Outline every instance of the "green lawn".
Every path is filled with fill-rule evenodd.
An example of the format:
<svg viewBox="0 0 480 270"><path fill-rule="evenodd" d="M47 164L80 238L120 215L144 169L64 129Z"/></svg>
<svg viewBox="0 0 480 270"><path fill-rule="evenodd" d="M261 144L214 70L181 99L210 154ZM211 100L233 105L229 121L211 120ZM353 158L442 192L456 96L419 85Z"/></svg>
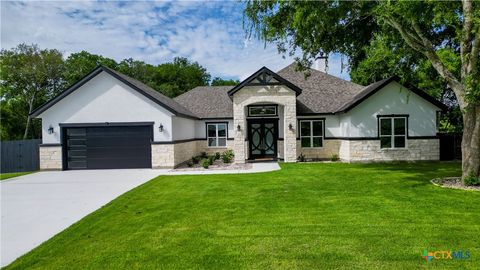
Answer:
<svg viewBox="0 0 480 270"><path fill-rule="evenodd" d="M460 174L460 165L456 163L401 163L397 164L282 164L282 170L269 173L242 175L167 176L159 177L129 192L77 223L10 265L8 269L232 269L244 268L269 269L275 268L297 269L477 269L480 265L480 193L436 187L429 183L429 179L440 176L455 176ZM428 265L420 256L423 250L470 250L471 257L467 260L436 260Z"/></svg>
<svg viewBox="0 0 480 270"><path fill-rule="evenodd" d="M32 173L33 172L19 172L17 173L1 173L0 176L0 180L5 180L7 179L16 177Z"/></svg>

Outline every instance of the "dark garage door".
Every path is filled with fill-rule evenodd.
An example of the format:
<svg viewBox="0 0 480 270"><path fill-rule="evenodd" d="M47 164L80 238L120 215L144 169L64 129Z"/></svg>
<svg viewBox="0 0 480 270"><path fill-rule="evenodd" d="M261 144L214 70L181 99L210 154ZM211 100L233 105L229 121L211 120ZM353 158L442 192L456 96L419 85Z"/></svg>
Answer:
<svg viewBox="0 0 480 270"><path fill-rule="evenodd" d="M152 126L99 126L94 127L68 127L64 129L66 153L66 169L103 169L126 168L151 168L151 148Z"/></svg>

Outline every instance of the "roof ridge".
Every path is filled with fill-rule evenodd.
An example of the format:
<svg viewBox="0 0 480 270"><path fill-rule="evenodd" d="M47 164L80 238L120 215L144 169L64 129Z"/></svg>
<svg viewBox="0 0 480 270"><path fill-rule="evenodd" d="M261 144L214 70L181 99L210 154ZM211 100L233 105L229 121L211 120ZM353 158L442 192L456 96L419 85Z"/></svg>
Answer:
<svg viewBox="0 0 480 270"><path fill-rule="evenodd" d="M276 73L279 73L290 68L293 68L295 72L300 72L302 73L308 70L309 71L312 73L319 73L338 80L354 85L362 87L364 87L366 86L362 85L344 79L328 73L309 67L302 71L302 70L297 71L295 67L297 64L296 62L292 62L292 63L283 68Z"/></svg>

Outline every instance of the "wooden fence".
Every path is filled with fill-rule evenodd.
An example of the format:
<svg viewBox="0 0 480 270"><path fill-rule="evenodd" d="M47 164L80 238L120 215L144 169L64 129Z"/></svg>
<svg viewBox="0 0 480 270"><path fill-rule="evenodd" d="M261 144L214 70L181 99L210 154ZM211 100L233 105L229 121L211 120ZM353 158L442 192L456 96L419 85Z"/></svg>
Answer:
<svg viewBox="0 0 480 270"><path fill-rule="evenodd" d="M35 139L31 140L0 141L1 154L0 159L1 166L0 173L19 172L34 171L39 170L39 144L41 144L41 139Z"/></svg>

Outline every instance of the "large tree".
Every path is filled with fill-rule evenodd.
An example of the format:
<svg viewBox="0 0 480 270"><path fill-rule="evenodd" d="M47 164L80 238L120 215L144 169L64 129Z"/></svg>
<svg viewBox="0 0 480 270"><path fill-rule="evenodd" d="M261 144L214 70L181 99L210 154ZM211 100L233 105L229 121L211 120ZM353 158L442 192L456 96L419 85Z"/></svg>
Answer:
<svg viewBox="0 0 480 270"><path fill-rule="evenodd" d="M214 77L211 82L211 86L233 86L239 84L240 82L239 80L231 79L223 79L219 77Z"/></svg>
<svg viewBox="0 0 480 270"><path fill-rule="evenodd" d="M479 68L478 64L480 57L480 3L467 0L460 2L447 1L443 2L431 1L380 1L358 2L325 1L311 2L277 1L247 1L245 12L248 24L247 33L254 33L267 42L273 42L277 44L280 51L293 53L300 49L303 56L299 61L302 66L310 65L313 60L333 52L341 53L347 56L350 66L354 71L367 57L365 47L380 38L390 39L391 51L403 47L408 55L418 56L409 60L418 66L422 65L422 61L428 60L432 67L454 92L463 117L462 162L463 177L471 176L480 177L480 103ZM453 64L458 59L459 65Z"/></svg>
<svg viewBox="0 0 480 270"><path fill-rule="evenodd" d="M64 87L64 81L62 75L64 69L62 55L58 50L40 49L35 45L21 44L10 50L2 50L0 53L0 99L2 103L1 107L2 125L2 139L25 139L39 136L38 130L32 134L30 130L31 124L31 119L30 114L35 108L58 93ZM22 129L22 137L18 132Z"/></svg>

